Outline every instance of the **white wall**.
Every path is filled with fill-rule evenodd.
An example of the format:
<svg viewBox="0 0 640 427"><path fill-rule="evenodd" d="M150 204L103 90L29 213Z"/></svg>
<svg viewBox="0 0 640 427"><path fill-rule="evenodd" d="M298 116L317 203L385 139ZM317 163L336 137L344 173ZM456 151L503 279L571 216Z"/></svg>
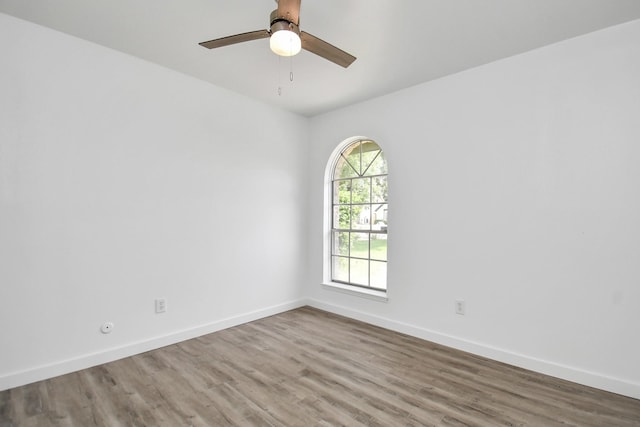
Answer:
<svg viewBox="0 0 640 427"><path fill-rule="evenodd" d="M464 72L312 119L310 227L310 274L306 291L316 306L529 368L640 398L640 139L640 20ZM379 302L322 288L323 173L330 153L339 142L353 135L364 135L377 141L386 152L390 168L389 302ZM455 299L466 300L466 316L454 315Z"/></svg>
<svg viewBox="0 0 640 427"><path fill-rule="evenodd" d="M134 353L299 305L306 252L305 220L306 168L307 119L287 113L132 57L0 14L0 279L0 390L13 386ZM166 297L169 311L159 315L154 314L154 298ZM111 335L100 334L99 327L106 320L116 324Z"/></svg>
<svg viewBox="0 0 640 427"><path fill-rule="evenodd" d="M294 307L303 302L526 367L640 398L640 346L638 339L640 288L640 161L640 22L635 22L548 47L321 116L310 121L122 54L0 14L0 302L0 390L109 360ZM384 147L391 169L389 301L384 303L322 289L322 177L329 154L340 141L355 134L371 137ZM157 316L152 310L155 297L168 299L168 312ZM454 315L453 299L466 299L467 316ZM116 323L113 333L103 336L98 329L105 320Z"/></svg>

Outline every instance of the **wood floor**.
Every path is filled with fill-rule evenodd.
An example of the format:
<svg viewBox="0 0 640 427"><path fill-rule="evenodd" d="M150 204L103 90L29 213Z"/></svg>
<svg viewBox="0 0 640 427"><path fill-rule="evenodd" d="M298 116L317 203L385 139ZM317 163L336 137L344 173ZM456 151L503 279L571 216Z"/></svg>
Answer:
<svg viewBox="0 0 640 427"><path fill-rule="evenodd" d="M340 426L500 426L640 426L640 401L534 373L311 308L305 307L171 346L89 369L10 390L0 392L0 426Z"/></svg>

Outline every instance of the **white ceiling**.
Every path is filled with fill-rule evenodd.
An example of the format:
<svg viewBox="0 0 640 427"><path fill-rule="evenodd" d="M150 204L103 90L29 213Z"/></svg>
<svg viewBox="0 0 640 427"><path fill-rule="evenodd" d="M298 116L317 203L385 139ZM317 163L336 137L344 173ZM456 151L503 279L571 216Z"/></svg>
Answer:
<svg viewBox="0 0 640 427"><path fill-rule="evenodd" d="M349 68L345 69L305 51L291 59L277 57L268 48L268 38L212 50L199 47L198 42L239 33L269 28L269 14L277 6L272 0L0 0L0 11L33 22L139 57L240 93L306 116L318 114L572 37L624 22L640 18L640 0L302 0L300 28L358 57ZM295 81L288 81L292 69Z"/></svg>

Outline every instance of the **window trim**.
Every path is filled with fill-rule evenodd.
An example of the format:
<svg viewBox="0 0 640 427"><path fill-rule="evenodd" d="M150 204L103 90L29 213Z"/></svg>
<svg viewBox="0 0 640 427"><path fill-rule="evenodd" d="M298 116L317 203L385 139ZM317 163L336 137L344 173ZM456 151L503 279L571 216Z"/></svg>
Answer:
<svg viewBox="0 0 640 427"><path fill-rule="evenodd" d="M355 136L346 139L336 146L330 155L325 170L324 178L323 225L323 269L322 284L323 288L330 290L384 302L388 301L389 287L385 290L374 289L353 284L332 281L331 274L331 249L332 245L333 195L333 174L341 153L349 146L360 141L375 141L374 139L364 136Z"/></svg>

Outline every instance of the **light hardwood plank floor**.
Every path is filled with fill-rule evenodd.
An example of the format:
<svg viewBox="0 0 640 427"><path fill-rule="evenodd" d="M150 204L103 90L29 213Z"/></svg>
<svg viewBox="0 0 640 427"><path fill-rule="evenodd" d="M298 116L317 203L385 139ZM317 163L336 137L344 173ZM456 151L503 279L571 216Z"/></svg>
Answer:
<svg viewBox="0 0 640 427"><path fill-rule="evenodd" d="M0 392L0 426L418 426L640 426L640 401L535 373L308 307L298 309L135 356L63 376Z"/></svg>

